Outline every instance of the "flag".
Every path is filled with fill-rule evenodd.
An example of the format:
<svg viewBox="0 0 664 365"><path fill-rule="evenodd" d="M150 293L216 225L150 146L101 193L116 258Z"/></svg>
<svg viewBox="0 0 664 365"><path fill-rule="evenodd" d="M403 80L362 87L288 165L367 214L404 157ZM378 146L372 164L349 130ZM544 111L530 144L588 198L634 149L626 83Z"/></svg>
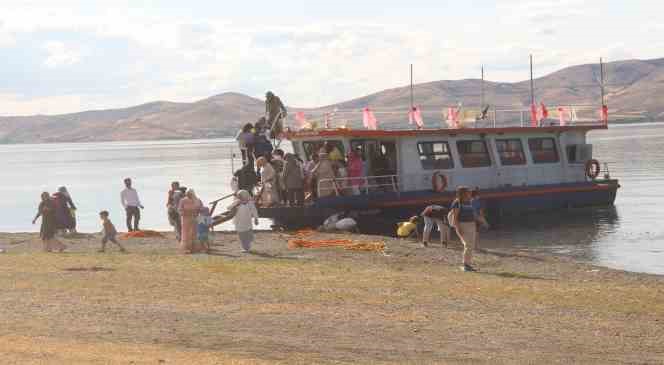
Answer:
<svg viewBox="0 0 664 365"><path fill-rule="evenodd" d="M566 109L562 107L558 107L558 111L559 117L560 126L565 126L566 124L566 119L567 113Z"/></svg>
<svg viewBox="0 0 664 365"><path fill-rule="evenodd" d="M600 119L603 123L608 124L608 107L607 105L603 105L600 110Z"/></svg>
<svg viewBox="0 0 664 365"><path fill-rule="evenodd" d="M372 130L377 130L377 125L378 123L376 118L373 112L367 107L363 109L363 124L365 128Z"/></svg>
<svg viewBox="0 0 664 365"><path fill-rule="evenodd" d="M417 129L422 129L424 125L423 118L422 119L421 109L418 107L412 107L408 114L409 118L409 124L415 124L417 125Z"/></svg>
<svg viewBox="0 0 664 365"><path fill-rule="evenodd" d="M297 112L295 115L295 120L297 124L300 129L304 128L306 125L306 118L304 112Z"/></svg>
<svg viewBox="0 0 664 365"><path fill-rule="evenodd" d="M459 116L460 112L458 107L456 108L452 107L448 107L447 118L447 122L449 127L454 128L459 128Z"/></svg>
<svg viewBox="0 0 664 365"><path fill-rule="evenodd" d="M540 104L539 114L538 116L540 121L548 118L549 115L548 110L542 101Z"/></svg>
<svg viewBox="0 0 664 365"><path fill-rule="evenodd" d="M532 102L530 110L531 120L531 127L536 127L539 125L538 120L538 116L537 107L534 102L533 104Z"/></svg>

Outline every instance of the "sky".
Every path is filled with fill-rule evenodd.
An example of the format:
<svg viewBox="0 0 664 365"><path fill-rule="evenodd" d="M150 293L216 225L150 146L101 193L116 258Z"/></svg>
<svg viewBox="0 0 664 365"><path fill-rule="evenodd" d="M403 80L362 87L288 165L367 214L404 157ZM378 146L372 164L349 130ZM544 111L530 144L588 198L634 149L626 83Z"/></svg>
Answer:
<svg viewBox="0 0 664 365"><path fill-rule="evenodd" d="M479 78L481 65L485 66L486 78L495 81L520 81L529 78L528 54L534 54L536 78L570 65L598 62L600 56L608 61L637 58L644 59L664 57L664 23L661 19L664 3L660 0L502 0L498 1L360 0L310 1L299 0L263 1L177 0L144 1L136 0L43 0L1 0L0 11L0 115L59 114L94 109L126 107L157 100L191 102L225 92L238 92L260 98L271 89L290 106L315 107L343 101L409 83L409 64L414 64L415 83L447 79Z"/></svg>

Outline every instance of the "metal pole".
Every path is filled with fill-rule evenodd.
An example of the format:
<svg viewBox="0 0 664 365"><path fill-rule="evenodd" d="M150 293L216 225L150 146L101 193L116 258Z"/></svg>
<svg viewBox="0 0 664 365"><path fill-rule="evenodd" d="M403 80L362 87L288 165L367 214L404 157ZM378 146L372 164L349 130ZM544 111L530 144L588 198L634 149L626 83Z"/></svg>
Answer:
<svg viewBox="0 0 664 365"><path fill-rule="evenodd" d="M410 102L411 112L414 106L414 92L413 73L413 64L410 64Z"/></svg>
<svg viewBox="0 0 664 365"><path fill-rule="evenodd" d="M533 72L533 57L531 53L530 58L530 77L531 105L534 105L535 103L534 89Z"/></svg>
<svg viewBox="0 0 664 365"><path fill-rule="evenodd" d="M484 68L482 65L481 70L481 94L480 107L481 111L484 107Z"/></svg>
<svg viewBox="0 0 664 365"><path fill-rule="evenodd" d="M604 69L603 60L604 59L600 58L600 80L601 96L601 100L602 106L606 105L605 100L605 96L604 77Z"/></svg>

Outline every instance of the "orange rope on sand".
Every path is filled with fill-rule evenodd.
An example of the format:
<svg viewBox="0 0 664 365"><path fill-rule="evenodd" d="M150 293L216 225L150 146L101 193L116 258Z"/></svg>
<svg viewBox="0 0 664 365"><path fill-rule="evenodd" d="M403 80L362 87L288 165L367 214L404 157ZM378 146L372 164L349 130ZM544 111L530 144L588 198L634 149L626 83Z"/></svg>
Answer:
<svg viewBox="0 0 664 365"><path fill-rule="evenodd" d="M139 231L129 232L121 235L119 238L123 240L134 238L159 238L164 237L162 234L156 231L146 230L142 231Z"/></svg>
<svg viewBox="0 0 664 365"><path fill-rule="evenodd" d="M288 241L288 249L307 248L316 248L337 247L341 247L347 250L361 251L384 252L385 246L385 242L360 242L346 239L334 240L317 240L317 241L301 239L293 239Z"/></svg>

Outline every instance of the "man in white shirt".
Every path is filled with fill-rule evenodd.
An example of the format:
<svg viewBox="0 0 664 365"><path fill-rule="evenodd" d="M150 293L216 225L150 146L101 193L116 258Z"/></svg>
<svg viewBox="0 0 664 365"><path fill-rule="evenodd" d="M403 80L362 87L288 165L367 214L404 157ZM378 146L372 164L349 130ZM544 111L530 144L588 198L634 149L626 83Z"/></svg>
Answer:
<svg viewBox="0 0 664 365"><path fill-rule="evenodd" d="M130 178L126 178L124 181L126 187L121 193L121 202L126 212L126 222L127 228L129 232L135 231L139 231L140 209L144 208L140 201L137 191L132 187L132 181ZM132 218L133 220L133 228L132 225Z"/></svg>

